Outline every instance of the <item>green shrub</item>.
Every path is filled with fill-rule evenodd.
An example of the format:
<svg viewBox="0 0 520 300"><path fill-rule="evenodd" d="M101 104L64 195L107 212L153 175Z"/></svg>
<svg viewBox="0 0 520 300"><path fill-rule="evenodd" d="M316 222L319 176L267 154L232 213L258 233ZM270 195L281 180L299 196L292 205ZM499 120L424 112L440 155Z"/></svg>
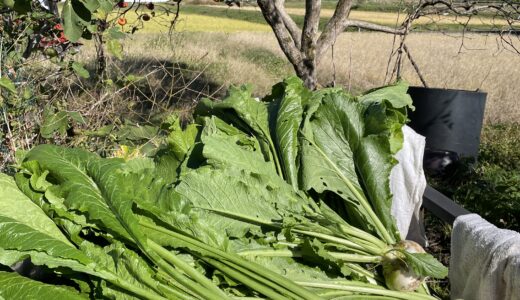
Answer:
<svg viewBox="0 0 520 300"><path fill-rule="evenodd" d="M496 125L490 125L485 127L482 134L482 141L479 159L484 162L497 165L507 170L520 170L520 124L498 124Z"/></svg>
<svg viewBox="0 0 520 300"><path fill-rule="evenodd" d="M487 162L480 164L456 190L453 196L454 200L462 204L469 210L479 214L484 218L500 227L520 231L520 170L508 170L497 164L491 164Z"/></svg>
<svg viewBox="0 0 520 300"><path fill-rule="evenodd" d="M475 165L463 164L448 178L429 178L429 183L472 212L477 213L498 227L520 231L520 124L496 124L485 126L482 133L479 161Z"/></svg>

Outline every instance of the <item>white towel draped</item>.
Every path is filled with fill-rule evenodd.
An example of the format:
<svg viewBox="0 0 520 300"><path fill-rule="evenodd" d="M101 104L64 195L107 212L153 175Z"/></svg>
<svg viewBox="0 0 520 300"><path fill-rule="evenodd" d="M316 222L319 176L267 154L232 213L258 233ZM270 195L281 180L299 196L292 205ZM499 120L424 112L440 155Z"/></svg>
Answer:
<svg viewBox="0 0 520 300"><path fill-rule="evenodd" d="M449 276L451 285L451 299L480 300L507 300L520 299L520 233L510 230L500 229L485 220L477 214L461 215L455 220L451 238L451 255Z"/></svg>
<svg viewBox="0 0 520 300"><path fill-rule="evenodd" d="M424 227L420 213L424 191L426 187L426 181L423 169L423 157L425 146L425 138L417 133L407 125L402 128L404 139L403 148L396 154L396 159L400 162L392 169L390 179L390 187L393 197L391 212L395 219L402 238L415 241L425 247L427 243Z"/></svg>

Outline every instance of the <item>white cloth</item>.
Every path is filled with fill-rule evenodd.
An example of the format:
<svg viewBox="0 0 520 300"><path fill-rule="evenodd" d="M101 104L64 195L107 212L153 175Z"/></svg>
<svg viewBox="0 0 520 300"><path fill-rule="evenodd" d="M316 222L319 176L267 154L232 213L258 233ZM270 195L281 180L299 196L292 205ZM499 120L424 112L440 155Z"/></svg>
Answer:
<svg viewBox="0 0 520 300"><path fill-rule="evenodd" d="M404 137L403 148L395 155L399 163L391 170L390 181L390 187L393 197L391 212L395 219L402 238L414 241L425 247L427 243L420 210L422 203L422 199L426 185L426 181L423 169L423 158L425 146L425 138L417 133L408 126L404 126L402 130Z"/></svg>
<svg viewBox="0 0 520 300"><path fill-rule="evenodd" d="M496 299L507 300L520 299L520 233L510 230L500 229L485 220L477 214L460 215L455 221L451 237L451 255L449 276L451 285L451 299L492 300Z"/></svg>

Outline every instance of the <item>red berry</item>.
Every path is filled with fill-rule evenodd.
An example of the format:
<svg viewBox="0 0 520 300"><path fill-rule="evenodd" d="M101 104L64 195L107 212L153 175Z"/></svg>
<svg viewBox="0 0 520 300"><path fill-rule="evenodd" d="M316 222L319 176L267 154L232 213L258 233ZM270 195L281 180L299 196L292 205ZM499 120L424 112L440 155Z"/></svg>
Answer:
<svg viewBox="0 0 520 300"><path fill-rule="evenodd" d="M54 29L59 31L63 31L63 28L61 24L59 23L57 24L53 27Z"/></svg>

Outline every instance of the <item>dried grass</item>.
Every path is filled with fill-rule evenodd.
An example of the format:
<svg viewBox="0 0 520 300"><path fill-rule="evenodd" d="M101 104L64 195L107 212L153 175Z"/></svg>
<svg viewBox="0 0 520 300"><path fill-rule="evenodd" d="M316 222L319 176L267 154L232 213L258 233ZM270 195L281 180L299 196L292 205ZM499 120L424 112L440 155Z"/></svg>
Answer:
<svg viewBox="0 0 520 300"><path fill-rule="evenodd" d="M427 83L430 87L473 90L481 90L488 93L485 121L489 123L520 121L520 105L519 101L520 89L520 55L513 53L497 43L497 36L468 35L464 37L437 33L419 33L410 35L407 39L408 47ZM249 61L240 56L240 53L251 47L265 49L272 52L274 56L284 57L273 35L269 33L211 33L183 34L177 35L178 41L171 57L186 62L216 64L220 70L217 80L227 85L231 84L254 83L257 87L256 91L260 94L269 92L269 87L280 79L262 68L263 61ZM334 48L336 83L357 92L385 84L389 81L386 75L389 58L393 43L393 36L379 33L345 33L338 38ZM333 67L330 51L322 61L319 70L319 80L322 85L326 85L333 81ZM419 79L409 61L404 59L402 78L414 85L421 85ZM133 44L131 52L139 52L139 46ZM164 55L165 49L156 49L158 55ZM287 63L287 75L291 74L291 68Z"/></svg>
<svg viewBox="0 0 520 300"><path fill-rule="evenodd" d="M464 39L459 36L451 36L438 33L419 33L410 35L407 39L408 47L427 83L431 87L473 90L479 89L488 93L485 121L489 123L520 121L520 105L518 101L520 88L520 55L508 51L501 46L497 46L496 36L466 35ZM282 74L272 72L264 67L269 63L265 58L255 60L242 54L251 49L263 49L273 54L271 59L285 58L272 33L245 32L235 33L196 32L186 33L176 33L172 38L172 43L163 35L136 35L125 44L126 59L153 59L181 62L194 69L204 70L208 78L212 79L214 83L226 86L231 84L254 83L258 95L268 93L271 86L285 76L292 74L292 69L288 63ZM388 83L387 69L390 54L393 44L393 35L374 33L352 32L341 35L336 42L334 49L336 84L344 86L356 93L361 91ZM333 80L333 67L330 50L323 59L319 69L319 82L323 85L329 85ZM409 60L404 59L402 78L414 85L422 85ZM89 57L89 51L83 51L82 56Z"/></svg>
<svg viewBox="0 0 520 300"><path fill-rule="evenodd" d="M429 33L425 34L412 34L407 39L408 47L427 83L431 87L472 90L481 90L488 93L485 119L485 123L510 122L520 122L520 105L519 101L520 89L520 55L508 51L501 46L497 46L497 36L489 36L475 35L467 36L463 39L459 36L449 36L441 34ZM337 82L358 91L384 84L388 60L393 41L392 37L384 34L368 33L348 33L341 36L336 43L334 54L335 58ZM332 66L330 51L320 67L320 82L330 82L332 78ZM404 59L402 78L414 85L421 85L417 75L409 61Z"/></svg>

